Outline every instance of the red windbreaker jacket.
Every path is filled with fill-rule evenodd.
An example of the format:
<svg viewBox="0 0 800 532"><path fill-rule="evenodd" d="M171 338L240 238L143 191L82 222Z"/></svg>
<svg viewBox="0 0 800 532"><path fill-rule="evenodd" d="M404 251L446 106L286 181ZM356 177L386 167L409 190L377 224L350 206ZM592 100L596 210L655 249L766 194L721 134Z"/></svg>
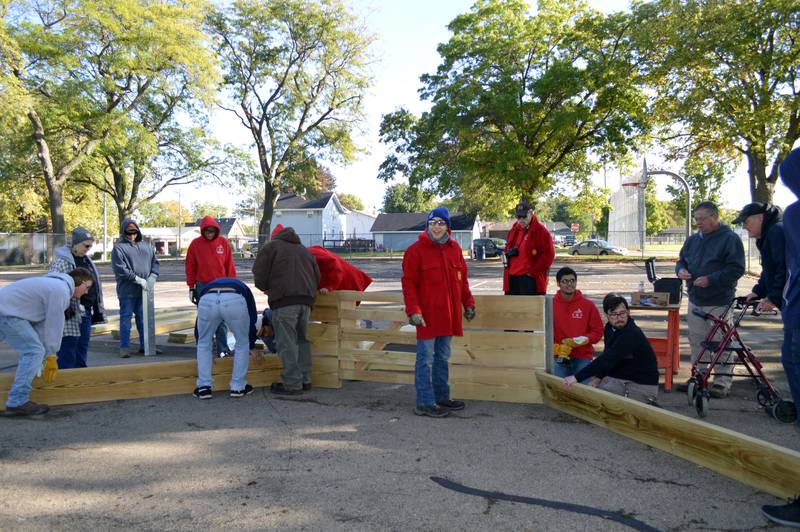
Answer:
<svg viewBox="0 0 800 532"><path fill-rule="evenodd" d="M561 343L562 339L583 336L589 337L589 344L573 348L571 354L572 358L592 359L594 352L593 345L600 341L604 332L604 326L598 310L594 303L583 296L581 291L577 290L571 301L567 301L561 297L561 291L557 292L553 300L554 338L555 343Z"/></svg>
<svg viewBox="0 0 800 532"><path fill-rule="evenodd" d="M308 249L314 257L320 270L321 277L320 279L319 288L325 288L331 291L340 290L348 290L363 291L372 283L372 278L362 271L349 263L337 255L322 247L318 246L310 246Z"/></svg>
<svg viewBox="0 0 800 532"><path fill-rule="evenodd" d="M417 327L417 339L425 340L443 336L463 336L462 308L474 306L474 302L467 277L467 268L460 245L451 238L444 244L435 243L429 238L428 233L424 231L418 236L418 240L405 251L402 266L403 271L402 286L407 316L421 312L427 327Z"/></svg>
<svg viewBox="0 0 800 532"><path fill-rule="evenodd" d="M189 287L193 288L197 282L208 283L219 278L236 278L236 271L231 249L227 240L219 235L220 229L219 225L213 217L205 216L201 221L200 227L201 235L193 240L189 246L185 262L186 282ZM203 230L208 227L216 228L217 236L211 240L206 239L202 234Z"/></svg>
<svg viewBox="0 0 800 532"><path fill-rule="evenodd" d="M529 265L529 276L535 280L537 292L545 293L547 289L548 277L548 271L553 262L555 255L554 245L550 233L538 220L534 214L528 229L526 238L519 249L520 255L524 254L528 257ZM509 249L512 242L519 237L519 233L523 233L526 231L516 222L509 232L505 252ZM504 270L503 288L504 292L509 292L508 268Z"/></svg>

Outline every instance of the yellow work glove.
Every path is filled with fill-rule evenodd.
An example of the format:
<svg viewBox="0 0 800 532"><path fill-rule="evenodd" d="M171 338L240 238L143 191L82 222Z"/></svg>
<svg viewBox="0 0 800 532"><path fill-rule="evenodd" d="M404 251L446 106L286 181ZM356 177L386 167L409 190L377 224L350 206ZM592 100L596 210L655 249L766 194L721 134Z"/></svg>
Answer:
<svg viewBox="0 0 800 532"><path fill-rule="evenodd" d="M582 336L578 336L580 337L567 338L562 341L565 345L567 345L571 348L577 347L588 344L588 337Z"/></svg>
<svg viewBox="0 0 800 532"><path fill-rule="evenodd" d="M557 358L561 358L565 359L569 358L572 350L572 347L563 343L554 344L554 353Z"/></svg>
<svg viewBox="0 0 800 532"><path fill-rule="evenodd" d="M46 358L43 375L45 382L50 383L54 382L58 374L57 355L48 355Z"/></svg>

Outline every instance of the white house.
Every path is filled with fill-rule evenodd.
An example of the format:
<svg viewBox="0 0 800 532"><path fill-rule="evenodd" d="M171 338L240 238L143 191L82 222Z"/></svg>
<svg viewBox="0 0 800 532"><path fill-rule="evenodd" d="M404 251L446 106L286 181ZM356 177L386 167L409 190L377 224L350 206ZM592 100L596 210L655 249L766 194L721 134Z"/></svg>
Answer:
<svg viewBox="0 0 800 532"><path fill-rule="evenodd" d="M417 240L419 233L426 228L427 213L383 213L378 216L373 225L371 231L375 240L375 244L378 249L393 250L405 250ZM470 250L474 239L480 238L480 222L477 215L451 213L450 217L451 223L451 235L464 250Z"/></svg>
<svg viewBox="0 0 800 532"><path fill-rule="evenodd" d="M281 194L273 211L272 224L273 228L278 224L288 227L292 227L305 245L323 245L326 240L343 240L356 238L371 239L370 229L375 220L374 216L361 212L347 209L341 204L334 192L326 192L313 199L307 199L296 194Z"/></svg>

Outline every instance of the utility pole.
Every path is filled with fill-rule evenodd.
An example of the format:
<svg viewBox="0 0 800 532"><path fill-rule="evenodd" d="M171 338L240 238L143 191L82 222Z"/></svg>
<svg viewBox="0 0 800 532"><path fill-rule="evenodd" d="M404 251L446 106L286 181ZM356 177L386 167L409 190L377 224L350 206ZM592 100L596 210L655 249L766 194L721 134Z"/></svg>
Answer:
<svg viewBox="0 0 800 532"><path fill-rule="evenodd" d="M177 231L176 247L177 246L176 252L176 256L179 257L181 256L181 238L182 216L182 211L181 194L179 189L178 193L179 211L179 221Z"/></svg>
<svg viewBox="0 0 800 532"><path fill-rule="evenodd" d="M102 260L106 261L108 257L107 252L107 245L108 241L107 230L107 193L104 189L102 193L103 195L103 245Z"/></svg>

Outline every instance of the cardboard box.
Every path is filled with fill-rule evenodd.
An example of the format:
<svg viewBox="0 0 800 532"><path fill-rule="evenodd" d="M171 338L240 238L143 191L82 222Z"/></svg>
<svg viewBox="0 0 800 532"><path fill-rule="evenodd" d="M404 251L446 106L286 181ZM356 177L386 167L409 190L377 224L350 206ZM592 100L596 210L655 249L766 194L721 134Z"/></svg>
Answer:
<svg viewBox="0 0 800 532"><path fill-rule="evenodd" d="M654 306L663 307L669 305L669 293L665 292L634 292L631 296L631 304L635 306Z"/></svg>

